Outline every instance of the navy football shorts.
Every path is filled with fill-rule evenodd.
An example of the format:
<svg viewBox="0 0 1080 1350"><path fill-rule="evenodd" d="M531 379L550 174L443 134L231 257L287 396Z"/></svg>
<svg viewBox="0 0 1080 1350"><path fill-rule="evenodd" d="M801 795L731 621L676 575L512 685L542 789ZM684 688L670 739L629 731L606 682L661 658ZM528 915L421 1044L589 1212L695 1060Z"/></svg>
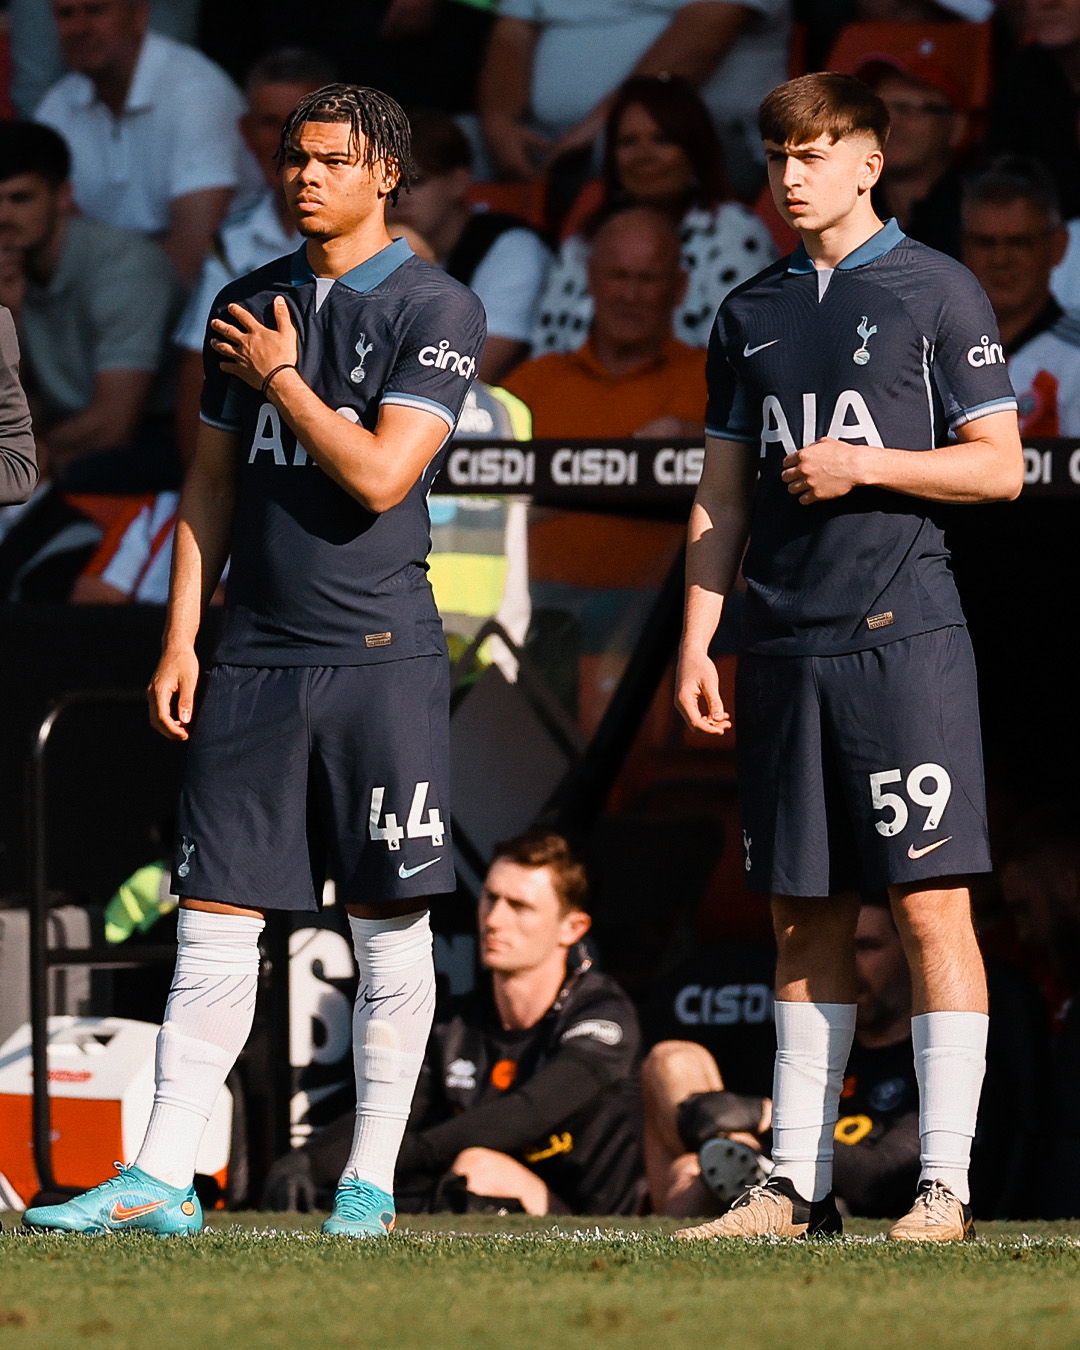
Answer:
<svg viewBox="0 0 1080 1350"><path fill-rule="evenodd" d="M967 629L953 626L866 650L832 657L740 655L736 688L737 761L747 883L750 890L790 896L820 896L990 871L975 667Z"/></svg>
<svg viewBox="0 0 1080 1350"><path fill-rule="evenodd" d="M448 667L444 656L430 655L388 663L355 666L258 668L218 665L210 670L193 722L178 813L172 884L179 895L263 909L318 910L323 876L334 878L339 903L379 904L455 890L449 820L448 763Z"/></svg>

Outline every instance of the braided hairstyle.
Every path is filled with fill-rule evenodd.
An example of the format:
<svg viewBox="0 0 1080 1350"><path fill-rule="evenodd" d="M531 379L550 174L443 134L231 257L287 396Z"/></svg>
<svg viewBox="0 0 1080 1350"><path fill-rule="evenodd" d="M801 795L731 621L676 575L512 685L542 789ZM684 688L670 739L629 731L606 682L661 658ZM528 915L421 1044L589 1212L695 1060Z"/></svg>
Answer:
<svg viewBox="0 0 1080 1350"><path fill-rule="evenodd" d="M347 123L350 127L350 146L365 167L372 169L380 162L399 173L399 183L389 194L390 204L396 204L399 189L408 190L416 174L411 148L411 131L408 119L398 103L382 91L351 84L337 83L327 85L307 95L299 101L285 121L277 157L282 163L299 127L306 122Z"/></svg>

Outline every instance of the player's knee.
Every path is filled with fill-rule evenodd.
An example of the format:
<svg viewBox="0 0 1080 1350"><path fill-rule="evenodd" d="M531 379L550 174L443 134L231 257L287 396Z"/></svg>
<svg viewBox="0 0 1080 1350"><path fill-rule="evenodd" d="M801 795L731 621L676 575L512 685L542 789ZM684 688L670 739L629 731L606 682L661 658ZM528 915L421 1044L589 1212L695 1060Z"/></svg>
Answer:
<svg viewBox="0 0 1080 1350"><path fill-rule="evenodd" d="M693 1042L677 1040L657 1042L646 1056L641 1069L643 1089L661 1092L671 1083L678 1082L682 1097L697 1091L713 1090L718 1073L715 1061L707 1049ZM700 1085L686 1087L687 1082L693 1083L700 1078Z"/></svg>
<svg viewBox="0 0 1080 1350"><path fill-rule="evenodd" d="M771 906L774 931L777 945L782 954L809 952L820 948L833 949L838 942L853 938L859 911L859 896L844 894L827 898L774 897Z"/></svg>
<svg viewBox="0 0 1080 1350"><path fill-rule="evenodd" d="M952 944L973 932L970 897L966 889L910 891L893 894L893 907L898 929L907 941L921 948L935 947L944 943Z"/></svg>

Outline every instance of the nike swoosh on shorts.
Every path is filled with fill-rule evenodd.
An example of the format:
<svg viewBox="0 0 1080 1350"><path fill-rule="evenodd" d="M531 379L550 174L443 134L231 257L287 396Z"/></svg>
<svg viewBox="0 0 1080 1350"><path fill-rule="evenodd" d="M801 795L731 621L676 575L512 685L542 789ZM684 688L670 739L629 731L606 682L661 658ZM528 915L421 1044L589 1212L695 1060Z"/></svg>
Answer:
<svg viewBox="0 0 1080 1350"><path fill-rule="evenodd" d="M441 861L441 858L436 858L412 868L406 868L403 862L399 865L398 874L401 879L407 879L419 872Z"/></svg>
<svg viewBox="0 0 1080 1350"><path fill-rule="evenodd" d="M952 836L950 836L936 841L921 848L916 849L914 845L909 845L908 852L908 859L917 860L938 848L951 840Z"/></svg>
<svg viewBox="0 0 1080 1350"><path fill-rule="evenodd" d="M744 345L743 356L747 358L769 347L778 343L781 339L776 339L750 348L749 344Z"/></svg>

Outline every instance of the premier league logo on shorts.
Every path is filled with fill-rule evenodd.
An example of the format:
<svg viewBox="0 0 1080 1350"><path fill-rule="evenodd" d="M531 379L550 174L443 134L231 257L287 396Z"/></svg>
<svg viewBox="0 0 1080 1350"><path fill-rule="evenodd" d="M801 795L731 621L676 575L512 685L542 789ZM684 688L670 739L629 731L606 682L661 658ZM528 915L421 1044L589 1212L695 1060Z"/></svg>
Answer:
<svg viewBox="0 0 1080 1350"><path fill-rule="evenodd" d="M867 347L870 338L879 331L876 325L867 328L868 316L863 316L857 328L857 332L862 340L862 344L853 354L853 361L862 367L870 361L870 353Z"/></svg>

